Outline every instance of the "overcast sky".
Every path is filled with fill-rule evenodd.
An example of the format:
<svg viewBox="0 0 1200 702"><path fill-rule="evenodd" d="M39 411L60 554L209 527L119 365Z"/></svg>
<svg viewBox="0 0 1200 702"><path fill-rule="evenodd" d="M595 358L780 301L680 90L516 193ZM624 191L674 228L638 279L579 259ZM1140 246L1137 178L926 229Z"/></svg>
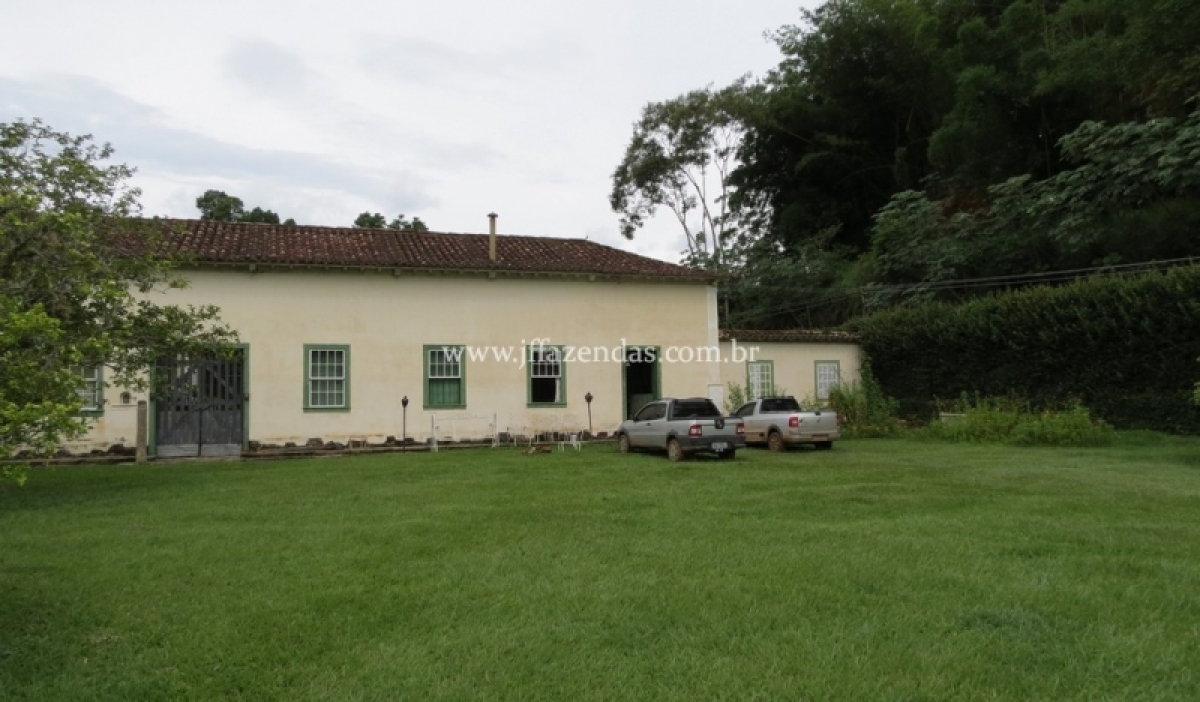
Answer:
<svg viewBox="0 0 1200 702"><path fill-rule="evenodd" d="M662 214L631 243L622 239L607 201L610 179L643 105L711 84L721 87L747 72L760 76L781 58L763 32L799 21L799 7L819 4L814 0L713 1L709 0L540 0L506 3L471 1L230 2L3 0L4 41L0 42L0 122L39 117L55 128L113 143L119 160L137 167L145 214L195 218L195 198L210 187L304 223L347 227L362 210L420 217L436 231L486 232L488 211L498 212L500 233L582 237L675 262L685 243L675 223Z"/></svg>

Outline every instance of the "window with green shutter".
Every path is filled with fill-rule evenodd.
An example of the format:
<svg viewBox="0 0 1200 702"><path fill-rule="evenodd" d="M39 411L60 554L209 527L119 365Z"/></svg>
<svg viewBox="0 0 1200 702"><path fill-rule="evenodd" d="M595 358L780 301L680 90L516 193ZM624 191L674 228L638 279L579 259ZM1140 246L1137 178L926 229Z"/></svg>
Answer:
<svg viewBox="0 0 1200 702"><path fill-rule="evenodd" d="M451 345L424 346L425 390L425 398L424 407L429 408L465 408L466 404L465 396L464 347Z"/></svg>
<svg viewBox="0 0 1200 702"><path fill-rule="evenodd" d="M552 346L537 345L527 347L526 352L527 384L527 407L564 407L568 404L566 400L564 351L562 346Z"/></svg>
<svg viewBox="0 0 1200 702"><path fill-rule="evenodd" d="M774 391L773 361L747 362L747 387L748 399L753 400L772 395Z"/></svg>
<svg viewBox="0 0 1200 702"><path fill-rule="evenodd" d="M345 411L350 409L350 351L348 345L305 345L305 386L304 409L308 411Z"/></svg>
<svg viewBox="0 0 1200 702"><path fill-rule="evenodd" d="M831 389L841 382L840 371L840 361L815 361L815 369L816 391L817 399L823 401L829 399Z"/></svg>
<svg viewBox="0 0 1200 702"><path fill-rule="evenodd" d="M103 414L104 409L103 388L103 374L101 366L91 366L80 369L81 383L78 392L81 402L81 414L89 416L97 416Z"/></svg>

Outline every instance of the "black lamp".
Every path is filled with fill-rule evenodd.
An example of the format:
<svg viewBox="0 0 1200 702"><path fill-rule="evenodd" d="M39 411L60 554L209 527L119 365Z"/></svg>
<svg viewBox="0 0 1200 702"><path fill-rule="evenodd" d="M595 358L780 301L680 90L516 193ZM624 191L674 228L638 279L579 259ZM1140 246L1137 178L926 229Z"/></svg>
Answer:
<svg viewBox="0 0 1200 702"><path fill-rule="evenodd" d="M594 398L590 391L585 394L584 399L587 404L589 423L589 437L593 436L592 435L592 419L591 404Z"/></svg>
<svg viewBox="0 0 1200 702"><path fill-rule="evenodd" d="M401 440L402 442L402 451L406 450L407 440L406 418L409 401L408 396L403 396L401 401L403 413L402 434Z"/></svg>

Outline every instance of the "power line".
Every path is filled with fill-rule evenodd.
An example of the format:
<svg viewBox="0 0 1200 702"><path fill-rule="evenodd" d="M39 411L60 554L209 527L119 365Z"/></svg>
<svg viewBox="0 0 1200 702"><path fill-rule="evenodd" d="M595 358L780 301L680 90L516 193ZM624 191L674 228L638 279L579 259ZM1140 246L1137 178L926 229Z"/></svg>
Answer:
<svg viewBox="0 0 1200 702"><path fill-rule="evenodd" d="M753 321L783 314L798 314L830 305L842 300L871 293L886 292L902 292L914 290L943 291L1060 282L1080 278L1081 274L1101 272L1119 275L1134 274L1149 270L1183 264L1194 264L1198 261L1194 256L1164 260L1125 264L1118 264L1052 271L916 283L860 286L843 290L823 290L815 300L807 300L798 304L780 307L760 314L740 317L739 321Z"/></svg>

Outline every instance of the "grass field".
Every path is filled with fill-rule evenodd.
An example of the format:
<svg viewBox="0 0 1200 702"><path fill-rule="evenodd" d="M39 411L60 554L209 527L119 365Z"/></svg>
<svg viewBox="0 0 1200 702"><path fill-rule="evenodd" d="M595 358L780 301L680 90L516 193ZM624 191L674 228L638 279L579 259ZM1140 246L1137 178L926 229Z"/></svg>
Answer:
<svg viewBox="0 0 1200 702"><path fill-rule="evenodd" d="M589 445L582 453L525 456L507 449L265 462L186 463L36 470L25 487L0 486L0 699L596 699L1200 699L1200 441L1143 435L1095 450L1030 449L893 440L845 441L829 452L741 452L735 463L699 460L680 464Z"/></svg>

